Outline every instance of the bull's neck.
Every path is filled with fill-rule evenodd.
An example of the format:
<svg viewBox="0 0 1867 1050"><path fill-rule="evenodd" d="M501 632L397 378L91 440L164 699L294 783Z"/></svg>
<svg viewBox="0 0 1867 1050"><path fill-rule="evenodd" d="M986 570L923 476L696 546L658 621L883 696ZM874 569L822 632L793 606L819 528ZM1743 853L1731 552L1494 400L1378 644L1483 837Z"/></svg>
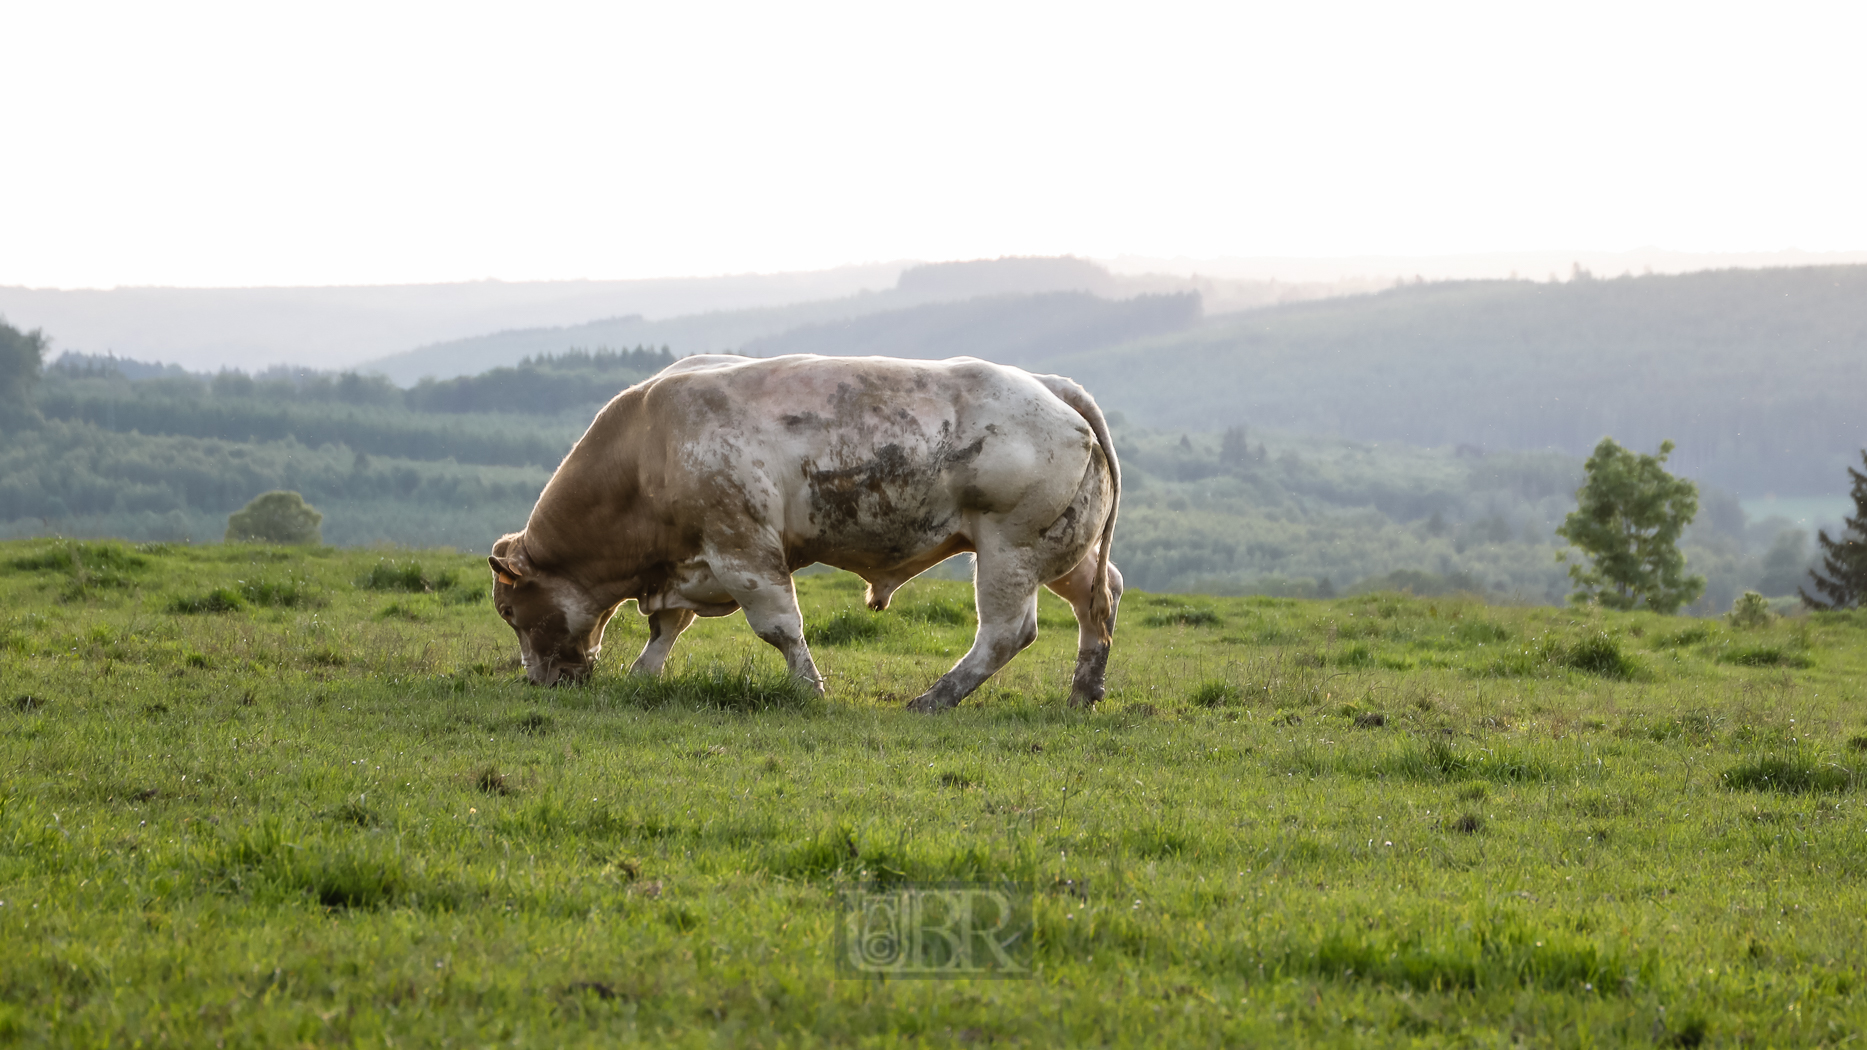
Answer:
<svg viewBox="0 0 1867 1050"><path fill-rule="evenodd" d="M652 544L645 544L638 498L639 479L631 472L634 457L617 454L617 444L629 441L625 400L620 397L602 410L558 468L539 497L525 530L528 555L542 569L571 576L607 605L635 596L642 580L652 567Z"/></svg>

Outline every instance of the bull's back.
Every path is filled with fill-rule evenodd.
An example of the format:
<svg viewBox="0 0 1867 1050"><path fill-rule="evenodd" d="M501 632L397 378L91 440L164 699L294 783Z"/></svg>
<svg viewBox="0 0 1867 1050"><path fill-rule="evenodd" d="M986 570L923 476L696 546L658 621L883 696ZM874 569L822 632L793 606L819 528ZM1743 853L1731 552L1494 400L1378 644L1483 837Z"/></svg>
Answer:
<svg viewBox="0 0 1867 1050"><path fill-rule="evenodd" d="M690 437L697 468L736 477L740 486L770 495L782 505L783 532L810 545L877 546L898 555L944 542L965 528L970 515L1014 513L1052 520L1066 505L1092 453L1096 438L1082 418L1026 372L969 358L935 362L798 356L756 361L710 363L671 380L693 388L686 395L699 425Z"/></svg>

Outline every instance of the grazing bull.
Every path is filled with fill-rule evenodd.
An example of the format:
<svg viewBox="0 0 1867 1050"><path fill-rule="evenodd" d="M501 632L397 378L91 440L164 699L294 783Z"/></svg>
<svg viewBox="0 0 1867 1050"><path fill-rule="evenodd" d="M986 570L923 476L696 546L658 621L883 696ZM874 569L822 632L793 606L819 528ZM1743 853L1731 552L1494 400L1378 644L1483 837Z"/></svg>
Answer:
<svg viewBox="0 0 1867 1050"><path fill-rule="evenodd" d="M782 651L792 676L821 693L824 685L806 644L791 572L818 561L848 570L868 581L868 607L882 611L901 584L956 553L975 552L978 629L969 653L908 707L935 712L958 704L1037 636L1037 588L1045 585L1070 602L1079 624L1079 648L1070 701L1079 707L1099 701L1122 583L1108 556L1119 495L1119 468L1104 417L1092 398L1072 381L964 357L938 362L798 355L767 359L691 356L617 395L598 415L546 485L523 531L499 539L490 558L497 611L517 632L527 675L540 685L589 676L609 617L630 598L649 619L650 639L631 671L658 675L677 637L697 616L724 616L742 608L756 635Z"/></svg>

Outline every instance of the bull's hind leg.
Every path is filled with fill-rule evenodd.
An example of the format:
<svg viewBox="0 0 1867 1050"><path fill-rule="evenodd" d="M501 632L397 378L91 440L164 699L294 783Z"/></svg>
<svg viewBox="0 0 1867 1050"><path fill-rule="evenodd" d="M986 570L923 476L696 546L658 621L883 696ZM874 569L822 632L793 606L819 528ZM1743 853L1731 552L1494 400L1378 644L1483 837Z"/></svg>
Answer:
<svg viewBox="0 0 1867 1050"><path fill-rule="evenodd" d="M631 674L659 675L678 637L696 618L696 612L686 609L661 609L648 615L650 638L644 649L630 668Z"/></svg>
<svg viewBox="0 0 1867 1050"><path fill-rule="evenodd" d="M1092 706L1103 698L1105 691L1105 675L1110 645L1104 638L1113 635L1118 607L1123 588L1121 575L1112 563L1108 564L1109 610L1106 625L1095 623L1092 599L1098 550L1093 547L1069 573L1048 582L1046 586L1071 604L1079 625L1079 648L1069 701L1072 706L1085 707Z"/></svg>
<svg viewBox="0 0 1867 1050"><path fill-rule="evenodd" d="M978 552L975 573L975 591L979 622L974 642L968 653L927 691L907 705L912 711L937 712L954 707L1037 637L1036 600L1040 575L1033 563L1039 558L1032 550L1007 549L987 543Z"/></svg>

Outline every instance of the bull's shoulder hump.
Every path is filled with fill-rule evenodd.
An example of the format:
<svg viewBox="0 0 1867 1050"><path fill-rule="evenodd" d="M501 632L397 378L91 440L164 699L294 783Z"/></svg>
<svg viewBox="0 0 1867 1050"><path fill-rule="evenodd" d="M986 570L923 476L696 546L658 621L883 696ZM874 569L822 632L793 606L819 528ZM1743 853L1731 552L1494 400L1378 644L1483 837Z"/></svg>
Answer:
<svg viewBox="0 0 1867 1050"><path fill-rule="evenodd" d="M725 370L752 364L758 360L729 354L696 354L682 358L658 372L654 378L668 377L698 373Z"/></svg>

